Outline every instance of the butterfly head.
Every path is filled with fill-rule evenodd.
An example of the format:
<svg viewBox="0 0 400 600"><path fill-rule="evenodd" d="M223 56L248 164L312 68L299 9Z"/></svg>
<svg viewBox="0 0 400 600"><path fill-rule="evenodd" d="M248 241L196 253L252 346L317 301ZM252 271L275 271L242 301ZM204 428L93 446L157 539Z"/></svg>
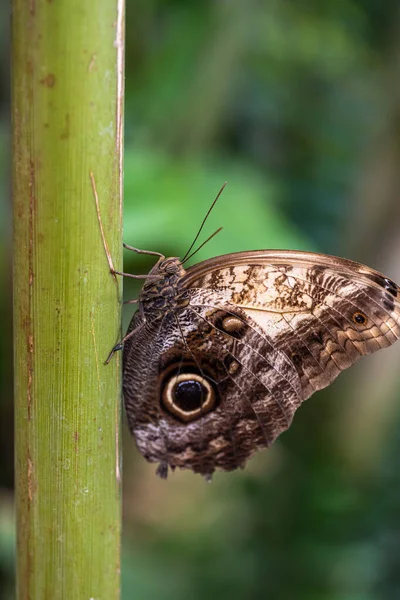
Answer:
<svg viewBox="0 0 400 600"><path fill-rule="evenodd" d="M185 270L182 265L181 259L178 257L168 257L166 258L162 256L157 262L151 270L149 274L149 280L154 279L155 278L151 276L159 276L161 280L161 278L165 278L171 276L182 276L185 274Z"/></svg>

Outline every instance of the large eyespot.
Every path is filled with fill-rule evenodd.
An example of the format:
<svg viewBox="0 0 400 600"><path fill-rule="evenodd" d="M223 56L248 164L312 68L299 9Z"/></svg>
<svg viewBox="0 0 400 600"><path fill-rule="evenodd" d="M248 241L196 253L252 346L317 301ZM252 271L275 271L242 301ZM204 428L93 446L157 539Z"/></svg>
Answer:
<svg viewBox="0 0 400 600"><path fill-rule="evenodd" d="M170 378L166 381L162 390L161 399L164 408L179 419L185 422L192 421L210 411L216 405L216 396L213 388L211 384L206 378L199 374L195 373L187 372L183 373L171 375Z"/></svg>
<svg viewBox="0 0 400 600"><path fill-rule="evenodd" d="M362 312L361 311L357 311L352 315L352 319L355 324L361 326L366 325L366 324L368 320L367 316Z"/></svg>

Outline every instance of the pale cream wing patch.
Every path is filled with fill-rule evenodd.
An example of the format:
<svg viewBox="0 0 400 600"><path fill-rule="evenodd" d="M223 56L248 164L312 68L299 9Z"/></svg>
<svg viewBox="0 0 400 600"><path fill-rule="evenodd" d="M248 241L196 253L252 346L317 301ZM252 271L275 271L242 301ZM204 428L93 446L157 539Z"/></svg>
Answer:
<svg viewBox="0 0 400 600"><path fill-rule="evenodd" d="M240 253L219 257L198 264L188 270L182 282L186 287L215 290L223 294L227 301L241 308L261 329L263 333L277 350L283 351L296 367L302 383L303 399L308 398L313 392L330 384L342 370L348 368L362 356L392 345L400 336L400 310L398 286L385 276L359 263L324 255L286 251L261 251Z"/></svg>

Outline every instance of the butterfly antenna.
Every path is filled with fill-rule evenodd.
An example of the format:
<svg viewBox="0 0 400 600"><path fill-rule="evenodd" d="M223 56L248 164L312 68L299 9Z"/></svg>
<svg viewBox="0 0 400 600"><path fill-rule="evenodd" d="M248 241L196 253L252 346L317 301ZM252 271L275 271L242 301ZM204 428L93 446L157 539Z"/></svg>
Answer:
<svg viewBox="0 0 400 600"><path fill-rule="evenodd" d="M221 227L218 229L210 236L194 251L188 256L184 258L181 262L181 264L183 264L191 258L206 244L223 229Z"/></svg>
<svg viewBox="0 0 400 600"><path fill-rule="evenodd" d="M222 192L226 186L227 184L227 180L222 186L217 195L215 199L209 209L191 245L182 260L182 263L188 259L188 256L195 244L211 212L219 198ZM206 241L208 241L214 236L212 236ZM203 243L198 250L204 245ZM216 235L217 232L216 232L212 235Z"/></svg>

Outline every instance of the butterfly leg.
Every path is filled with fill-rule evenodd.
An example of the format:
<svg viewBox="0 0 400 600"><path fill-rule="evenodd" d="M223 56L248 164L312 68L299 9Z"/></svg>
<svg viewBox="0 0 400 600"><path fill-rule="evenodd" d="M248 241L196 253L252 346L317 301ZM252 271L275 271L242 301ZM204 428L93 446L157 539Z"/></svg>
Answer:
<svg viewBox="0 0 400 600"><path fill-rule="evenodd" d="M163 259L166 257L162 254L158 252L152 251L142 250L124 243L123 246L127 249L136 252L134 253L149 255L157 256Z"/></svg>
<svg viewBox="0 0 400 600"><path fill-rule="evenodd" d="M131 277L134 279L159 279L159 276L155 275L132 275L132 273L124 273L121 271L117 271L110 266L110 270L113 275L122 275L122 277ZM124 248L131 250L137 254L148 254L152 256L159 256L162 261L166 257L160 252L154 252L151 250L138 250L140 249L133 246L129 246L128 244L123 244Z"/></svg>
<svg viewBox="0 0 400 600"><path fill-rule="evenodd" d="M139 301L139 299L130 299L132 300L125 301L123 302L124 306L126 304L137 304Z"/></svg>
<svg viewBox="0 0 400 600"><path fill-rule="evenodd" d="M136 275L118 271L115 270L111 264L110 266L110 270L112 274L128 277L136 279L158 279L161 277L147 274L143 275ZM166 257L160 253L156 252L138 249L134 247L128 245L124 243L123 245L126 249L131 250L139 254L152 255L160 257L160 259L164 259Z"/></svg>
<svg viewBox="0 0 400 600"><path fill-rule="evenodd" d="M113 269L110 269L111 273L113 274L136 279L160 279L160 276L158 275L143 274L137 275L123 272L117 271Z"/></svg>
<svg viewBox="0 0 400 600"><path fill-rule="evenodd" d="M114 354L119 351L123 349L124 344L126 340L133 336L143 325L143 323L142 323L135 328L126 335L113 347L108 356L105 362L106 365L110 362Z"/></svg>
<svg viewBox="0 0 400 600"><path fill-rule="evenodd" d="M112 349L109 354L104 364L107 365L108 365L112 358L115 353L123 349L123 340L120 341L122 342L117 343Z"/></svg>

